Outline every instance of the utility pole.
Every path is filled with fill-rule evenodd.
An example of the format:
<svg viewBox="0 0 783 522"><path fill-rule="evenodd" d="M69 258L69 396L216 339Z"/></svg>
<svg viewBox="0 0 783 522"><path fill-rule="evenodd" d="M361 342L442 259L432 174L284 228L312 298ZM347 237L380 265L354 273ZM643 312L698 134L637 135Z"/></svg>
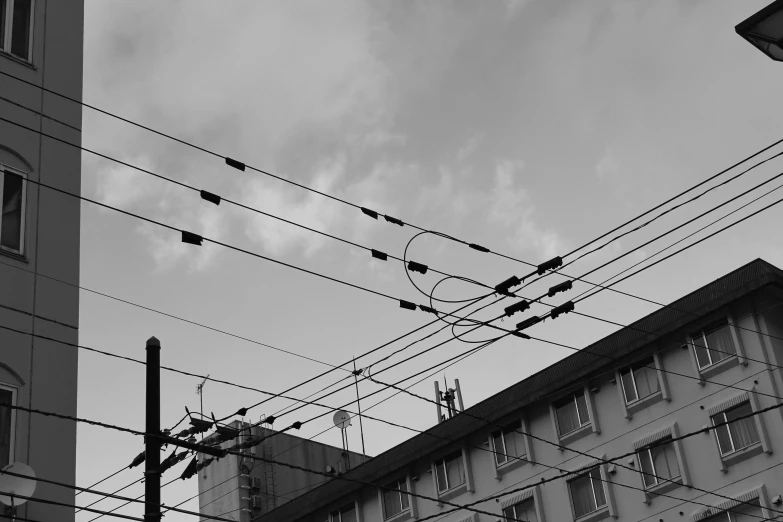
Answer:
<svg viewBox="0 0 783 522"><path fill-rule="evenodd" d="M154 337L150 337L146 343L146 421L145 432L149 435L145 436L145 505L144 522L160 522L162 516L160 506L161 502L160 483L160 459L161 441L159 437L160 429L160 341Z"/></svg>

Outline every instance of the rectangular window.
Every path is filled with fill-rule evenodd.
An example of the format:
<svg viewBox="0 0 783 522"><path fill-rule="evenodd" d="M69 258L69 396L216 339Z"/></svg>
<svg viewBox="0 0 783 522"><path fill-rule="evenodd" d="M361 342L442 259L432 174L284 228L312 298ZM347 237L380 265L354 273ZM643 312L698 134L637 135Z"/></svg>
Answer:
<svg viewBox="0 0 783 522"><path fill-rule="evenodd" d="M727 455L760 442L760 438L755 421L753 417L742 419L739 418L753 413L752 408L748 401L742 404L713 416L712 421L713 425L728 422L729 424L718 427L715 431L720 449L721 455Z"/></svg>
<svg viewBox="0 0 783 522"><path fill-rule="evenodd" d="M22 175L5 170L0 172L0 248L21 254L23 246L24 190L24 179Z"/></svg>
<svg viewBox="0 0 783 522"><path fill-rule="evenodd" d="M33 0L0 0L0 43L2 50L27 61L31 61L33 5Z"/></svg>
<svg viewBox="0 0 783 522"><path fill-rule="evenodd" d="M691 334L698 364L700 369L708 367L732 356L736 355L736 349L727 320L724 318L712 324L700 331Z"/></svg>
<svg viewBox="0 0 783 522"><path fill-rule="evenodd" d="M575 517L578 518L593 512L607 505L605 492L601 478L600 469L596 468L585 474L569 482L569 486Z"/></svg>
<svg viewBox="0 0 783 522"><path fill-rule="evenodd" d="M644 448L637 453L645 487L650 488L667 482L667 479L673 479L679 477L681 474L674 445L669 436L668 441L662 444L660 440L654 447Z"/></svg>
<svg viewBox="0 0 783 522"><path fill-rule="evenodd" d="M331 522L355 522L357 521L355 505L352 503L345 506L339 510L332 513L331 516Z"/></svg>
<svg viewBox="0 0 783 522"><path fill-rule="evenodd" d="M462 453L460 450L440 460L435 463L438 488L439 492L444 492L466 483L466 476Z"/></svg>
<svg viewBox="0 0 783 522"><path fill-rule="evenodd" d="M387 520L405 511L409 510L409 503L407 483L404 479L400 479L389 484L385 487L401 491L392 491L388 489L383 491L384 513Z"/></svg>
<svg viewBox="0 0 783 522"><path fill-rule="evenodd" d="M525 451L521 440L517 440L517 431L521 429L521 422L518 421L497 431L492 434L493 444L493 450L495 454L496 465L499 466L508 462L519 456L524 455Z"/></svg>
<svg viewBox="0 0 783 522"><path fill-rule="evenodd" d="M13 456L14 430L14 421L15 417L13 409L2 407L4 405L16 405L16 388L0 385L0 469L11 463Z"/></svg>
<svg viewBox="0 0 783 522"><path fill-rule="evenodd" d="M654 359L651 357L640 362L630 366L621 372L621 377L626 403L630 404L658 392L660 388L657 372Z"/></svg>
<svg viewBox="0 0 783 522"><path fill-rule="evenodd" d="M762 515L762 511L758 499L756 499L748 504L741 504L734 507L729 511L725 511L715 516L706 519L705 522L749 522L762 521L767 519Z"/></svg>
<svg viewBox="0 0 783 522"><path fill-rule="evenodd" d="M536 513L534 500L531 498L527 500L504 509L503 514L504 520L507 522L519 521L524 522L538 522L538 518Z"/></svg>
<svg viewBox="0 0 783 522"><path fill-rule="evenodd" d="M587 406L586 398L583 392L579 392L571 396L556 404L555 408L559 435L562 436L570 433L590 423L590 418Z"/></svg>

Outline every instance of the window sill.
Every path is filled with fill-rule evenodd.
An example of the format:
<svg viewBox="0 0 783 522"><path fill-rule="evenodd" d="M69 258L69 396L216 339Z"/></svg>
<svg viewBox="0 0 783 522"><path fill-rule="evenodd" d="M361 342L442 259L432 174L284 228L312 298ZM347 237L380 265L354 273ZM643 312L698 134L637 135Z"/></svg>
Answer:
<svg viewBox="0 0 783 522"><path fill-rule="evenodd" d="M561 445L569 444L578 440L592 433L593 433L593 425L594 424L590 423L584 426L583 426L578 429L567 434L559 437L559 441ZM559 447L560 451L564 451L564 449Z"/></svg>
<svg viewBox="0 0 783 522"><path fill-rule="evenodd" d="M727 472L729 467L738 463L751 458L764 452L761 442L759 442L730 454L721 456L721 460L723 465L722 471Z"/></svg>
<svg viewBox="0 0 783 522"><path fill-rule="evenodd" d="M461 485L441 493L440 491L438 494L439 506L443 507L442 501L448 501L461 495L467 492L467 482Z"/></svg>
<svg viewBox="0 0 783 522"><path fill-rule="evenodd" d="M0 255L3 255L24 263L29 263L28 259L23 254L19 254L15 252L8 250L3 249L5 248L0 248Z"/></svg>
<svg viewBox="0 0 783 522"><path fill-rule="evenodd" d="M574 519L575 522L596 522L602 520L611 516L610 511L608 506L601 507L601 509Z"/></svg>
<svg viewBox="0 0 783 522"><path fill-rule="evenodd" d="M409 509L407 510L388 518L384 518L385 522L401 522L407 520L411 518L411 510Z"/></svg>
<svg viewBox="0 0 783 522"><path fill-rule="evenodd" d="M501 481L503 475L530 462L526 459L526 455L522 455L524 456L516 457L509 461L500 465L496 466L496 478Z"/></svg>
<svg viewBox="0 0 783 522"><path fill-rule="evenodd" d="M645 489L645 498L646 496L645 504L650 504L653 498L665 494L682 486L682 476L671 478L672 482L665 482Z"/></svg>
<svg viewBox="0 0 783 522"><path fill-rule="evenodd" d="M1 56L19 64L27 67L33 70L37 70L37 68L30 62L24 59L18 57L14 55L3 50L0 50L0 56Z"/></svg>
<svg viewBox="0 0 783 522"><path fill-rule="evenodd" d="M722 372L739 365L739 357L735 355L709 366L699 369L700 380L699 385L705 385L704 379L708 379Z"/></svg>
<svg viewBox="0 0 783 522"><path fill-rule="evenodd" d="M627 417L630 419L634 414L663 400L663 394L661 389L659 391L631 403L626 403Z"/></svg>

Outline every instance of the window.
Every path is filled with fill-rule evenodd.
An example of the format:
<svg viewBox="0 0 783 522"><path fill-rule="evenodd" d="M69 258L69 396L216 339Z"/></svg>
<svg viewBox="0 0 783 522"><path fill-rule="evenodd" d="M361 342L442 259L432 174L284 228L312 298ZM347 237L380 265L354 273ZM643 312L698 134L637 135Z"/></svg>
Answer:
<svg viewBox="0 0 783 522"><path fill-rule="evenodd" d="M14 437L15 431L14 427L15 413L14 409L2 407L2 405L16 405L16 388L0 384L0 468L4 467L13 461L14 445Z"/></svg>
<svg viewBox="0 0 783 522"><path fill-rule="evenodd" d="M569 482L569 488L575 517L579 518L605 507L607 504L606 496L601 478L601 474L600 469L596 468L589 472Z"/></svg>
<svg viewBox="0 0 783 522"><path fill-rule="evenodd" d="M384 513L386 520L410 509L409 503L407 483L405 479L401 479L393 482L387 485L387 489L383 491L383 497ZM392 489L401 491L392 491Z"/></svg>
<svg viewBox="0 0 783 522"><path fill-rule="evenodd" d="M435 463L438 490L440 492L445 492L466 483L466 476L462 453L460 450Z"/></svg>
<svg viewBox="0 0 783 522"><path fill-rule="evenodd" d="M766 518L762 513L762 509L758 499L745 504L740 504L715 516L705 519L705 522L748 522L765 520Z"/></svg>
<svg viewBox="0 0 783 522"><path fill-rule="evenodd" d="M331 513L331 522L357 522L355 503L351 503L338 510Z"/></svg>
<svg viewBox="0 0 783 522"><path fill-rule="evenodd" d="M0 249L22 254L24 243L23 239L24 223L24 175L4 168L0 173Z"/></svg>
<svg viewBox="0 0 783 522"><path fill-rule="evenodd" d="M725 318L712 324L700 331L691 334L694 349L699 369L705 368L736 355L736 349L727 320Z"/></svg>
<svg viewBox="0 0 783 522"><path fill-rule="evenodd" d="M575 431L581 427L590 423L590 417L584 392L580 392L568 397L555 405L556 416L558 432L561 437Z"/></svg>
<svg viewBox="0 0 783 522"><path fill-rule="evenodd" d="M627 368L621 372L621 380L626 403L630 404L656 393L660 390L656 367L654 359L650 357Z"/></svg>
<svg viewBox="0 0 783 522"><path fill-rule="evenodd" d="M2 50L26 61L31 61L33 0L0 0L0 45Z"/></svg>
<svg viewBox="0 0 783 522"><path fill-rule="evenodd" d="M748 401L733 408L729 409L711 417L713 425L728 422L729 424L718 427L715 431L720 451L722 456L731 454L737 451L751 446L760 442L760 439L757 427L753 417L742 419L739 418L753 413L751 405Z"/></svg>
<svg viewBox="0 0 783 522"><path fill-rule="evenodd" d="M510 522L516 521L531 522L538 522L534 499L532 498L503 509L503 516L505 521Z"/></svg>
<svg viewBox="0 0 783 522"><path fill-rule="evenodd" d="M495 461L497 466L505 464L520 456L525 455L524 441L517 437L517 431L521 429L521 422L518 421L492 434L493 448L495 455Z"/></svg>
<svg viewBox="0 0 783 522"><path fill-rule="evenodd" d="M661 441L657 442L651 447L644 448L637 453L643 480L645 488L651 488L660 484L669 482L669 480L679 477L681 474L674 445L670 437Z"/></svg>

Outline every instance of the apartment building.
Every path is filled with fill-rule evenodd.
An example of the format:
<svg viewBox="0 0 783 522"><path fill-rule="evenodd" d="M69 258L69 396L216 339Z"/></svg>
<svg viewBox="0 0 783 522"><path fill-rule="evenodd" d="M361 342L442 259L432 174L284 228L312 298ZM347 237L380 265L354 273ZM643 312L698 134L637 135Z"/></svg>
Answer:
<svg viewBox="0 0 783 522"><path fill-rule="evenodd" d="M504 519L532 522L593 522L605 519L633 522L713 521L744 522L783 517L783 412L781 394L783 377L783 270L757 259L562 360L391 449L342 476L359 482L336 478L263 516L266 522L394 522L427 518L458 522L493 522ZM490 514L454 509L451 504L477 503L473 506ZM537 341L519 340L534 349Z"/></svg>
<svg viewBox="0 0 783 522"><path fill-rule="evenodd" d="M44 87L79 100L82 94L83 2L78 0L0 0L0 73L0 108L0 132L0 323L0 404L9 404L72 415L77 414L77 351L32 334L77 344L78 338L79 289L48 279L53 278L79 285L80 201L30 182L41 182L71 192L80 193L81 151L12 124L15 123L80 145L81 106L40 90ZM16 461L30 465L39 477L74 485L76 462L76 425L71 422L4 408L0 410L0 467ZM17 510L18 517L43 521L74 521L74 509L30 501ZM38 482L34 497L67 504L74 504L74 490ZM58 120L41 117L42 113Z"/></svg>

